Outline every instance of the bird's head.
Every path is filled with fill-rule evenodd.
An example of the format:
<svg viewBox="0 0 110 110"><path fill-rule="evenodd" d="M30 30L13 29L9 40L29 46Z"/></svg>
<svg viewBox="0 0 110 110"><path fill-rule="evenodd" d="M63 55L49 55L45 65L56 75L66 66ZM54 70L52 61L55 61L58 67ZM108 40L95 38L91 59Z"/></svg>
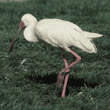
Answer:
<svg viewBox="0 0 110 110"><path fill-rule="evenodd" d="M25 14L21 19L21 22L23 22L25 26L35 25L37 21L37 20L33 15L29 14Z"/></svg>
<svg viewBox="0 0 110 110"><path fill-rule="evenodd" d="M12 48L14 43L17 38L17 37L25 26L29 26L30 25L34 26L36 24L37 20L33 15L29 14L27 14L23 15L23 17L21 19L20 26L19 24L19 29L17 33L14 38L14 39L9 47L8 52L9 55L11 49Z"/></svg>

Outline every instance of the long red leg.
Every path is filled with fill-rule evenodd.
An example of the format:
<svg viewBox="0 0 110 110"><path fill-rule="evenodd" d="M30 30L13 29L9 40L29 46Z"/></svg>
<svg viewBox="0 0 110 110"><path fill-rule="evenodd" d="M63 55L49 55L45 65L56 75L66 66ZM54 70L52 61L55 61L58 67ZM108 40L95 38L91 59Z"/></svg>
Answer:
<svg viewBox="0 0 110 110"><path fill-rule="evenodd" d="M67 69L65 72L67 73L65 77L64 85L63 88L62 95L60 96L65 97L66 88L64 87L66 87L69 75L70 69ZM65 66L66 69L68 66L67 61L64 54L62 55L64 60Z"/></svg>
<svg viewBox="0 0 110 110"><path fill-rule="evenodd" d="M65 64L65 68L69 67L68 66L68 64L64 54L62 56ZM70 72L70 69L68 69L64 72Z"/></svg>
<svg viewBox="0 0 110 110"><path fill-rule="evenodd" d="M57 82L58 88L60 88L62 84L62 82L64 79L64 73L59 72L58 76L57 77Z"/></svg>
<svg viewBox="0 0 110 110"><path fill-rule="evenodd" d="M80 61L81 59L82 58L69 48L70 49L70 53L72 53L77 59L77 60L68 66L64 69L63 68L63 72L65 72L69 69L74 65ZM65 80L63 89L62 93L62 97L65 97L65 93L68 80L69 74L69 73L65 76Z"/></svg>
<svg viewBox="0 0 110 110"><path fill-rule="evenodd" d="M78 59L67 67L68 68L63 69L63 72L67 72L65 71L71 68L71 67L77 63L79 63L81 59L81 57L69 48L71 54L72 54Z"/></svg>
<svg viewBox="0 0 110 110"><path fill-rule="evenodd" d="M69 73L67 73L65 77L65 79L63 89L61 97L65 97L66 88L69 76Z"/></svg>
<svg viewBox="0 0 110 110"><path fill-rule="evenodd" d="M64 79L64 73L60 72L59 73L57 79L57 83L58 87L61 87L62 83ZM63 59L65 64L65 68L69 67L68 66L67 61L64 54L62 54ZM64 72L69 72L71 70L68 69ZM63 51L65 50L61 49L59 50Z"/></svg>
<svg viewBox="0 0 110 110"><path fill-rule="evenodd" d="M64 73L59 72L57 79L57 83L58 87L61 87L62 82L64 79ZM69 67L68 66L67 61L64 54L62 56L65 64L65 68ZM69 73L70 72L69 68L67 71L66 69L66 73Z"/></svg>

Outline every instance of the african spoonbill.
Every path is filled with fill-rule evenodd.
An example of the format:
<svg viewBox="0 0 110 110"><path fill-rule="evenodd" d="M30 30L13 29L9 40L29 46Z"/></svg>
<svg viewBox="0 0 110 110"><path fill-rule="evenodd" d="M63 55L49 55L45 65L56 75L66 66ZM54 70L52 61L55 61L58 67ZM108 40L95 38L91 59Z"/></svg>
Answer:
<svg viewBox="0 0 110 110"><path fill-rule="evenodd" d="M25 30L24 31L24 36L27 41L32 42L38 42L41 40L42 40L53 46L62 48L66 51L69 52L74 55L77 59L76 61L69 65L68 66L67 61L64 54L63 55L62 54L65 65L65 68L59 72L57 79L57 83L60 87L61 86L63 79L64 81L65 79L61 97L65 97L65 93L68 79L70 70L70 68L81 60L81 57L69 48L71 47L69 46L74 46L85 51L85 52L92 53L96 53L97 51L97 49L92 41L92 38L97 38L102 36L102 34L100 34L89 32L83 31L81 28L74 24L68 21L57 19L43 19L38 22L36 18L32 15L30 14L26 14L21 18L20 27L19 25L19 30L10 46L9 47L8 53L9 53L17 37L23 28L26 26ZM66 72L67 73L64 80L64 72Z"/></svg>

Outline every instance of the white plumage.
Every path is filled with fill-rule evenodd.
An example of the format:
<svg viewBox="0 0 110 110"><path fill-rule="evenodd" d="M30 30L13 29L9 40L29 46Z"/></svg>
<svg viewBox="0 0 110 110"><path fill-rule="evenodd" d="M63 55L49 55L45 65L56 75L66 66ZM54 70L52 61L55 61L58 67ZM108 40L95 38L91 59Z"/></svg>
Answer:
<svg viewBox="0 0 110 110"><path fill-rule="evenodd" d="M8 53L9 53L16 39L16 38L23 28L26 26L25 30L24 31L24 36L27 41L33 42L37 42L42 41L52 45L52 46L59 47L63 48L64 49L74 55L77 59L76 61L69 65L68 66L67 61L64 54L63 55L62 54L65 65L65 69L62 70L59 74L57 78L57 84L61 86L62 80L64 80L64 74L62 74L62 72L66 72L67 73L65 77L64 85L62 93L62 97L65 97L65 93L68 79L70 70L70 68L81 60L81 57L78 55L68 47L73 46L74 46L79 48L89 53L96 53L97 51L97 50L93 42L92 43L92 38L97 38L103 36L100 34L89 32L83 31L81 28L74 24L68 21L57 19L45 19L41 20L38 22L36 18L33 15L29 14L25 14L21 19L19 30L9 48Z"/></svg>
<svg viewBox="0 0 110 110"><path fill-rule="evenodd" d="M33 15L29 14L25 14L21 19L27 27L24 31L24 35L25 39L31 42L39 42L37 41L42 40L52 45L53 46L64 48L67 51L69 51L69 48L67 47L73 46L77 47L89 53L96 53L97 51L96 47L95 46L91 40L94 38L101 37L102 35L100 34L88 32L82 30L81 28L74 24L68 21L57 19L43 19L38 22L37 21L37 20Z"/></svg>

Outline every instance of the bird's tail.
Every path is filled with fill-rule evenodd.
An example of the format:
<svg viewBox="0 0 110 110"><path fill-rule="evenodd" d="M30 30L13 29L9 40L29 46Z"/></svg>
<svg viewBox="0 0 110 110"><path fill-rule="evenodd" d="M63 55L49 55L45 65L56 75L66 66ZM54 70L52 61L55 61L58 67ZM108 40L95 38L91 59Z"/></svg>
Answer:
<svg viewBox="0 0 110 110"><path fill-rule="evenodd" d="M84 31L83 32L85 36L86 37L91 40L91 39L100 37L104 36L101 34L95 33Z"/></svg>
<svg viewBox="0 0 110 110"><path fill-rule="evenodd" d="M89 40L86 40L86 43L84 40L80 40L80 44L81 43L83 48L82 49L87 52L90 53L97 53L97 49L93 42L92 41L93 38L96 38L104 36L101 34L95 33L84 31L83 32L84 36Z"/></svg>

